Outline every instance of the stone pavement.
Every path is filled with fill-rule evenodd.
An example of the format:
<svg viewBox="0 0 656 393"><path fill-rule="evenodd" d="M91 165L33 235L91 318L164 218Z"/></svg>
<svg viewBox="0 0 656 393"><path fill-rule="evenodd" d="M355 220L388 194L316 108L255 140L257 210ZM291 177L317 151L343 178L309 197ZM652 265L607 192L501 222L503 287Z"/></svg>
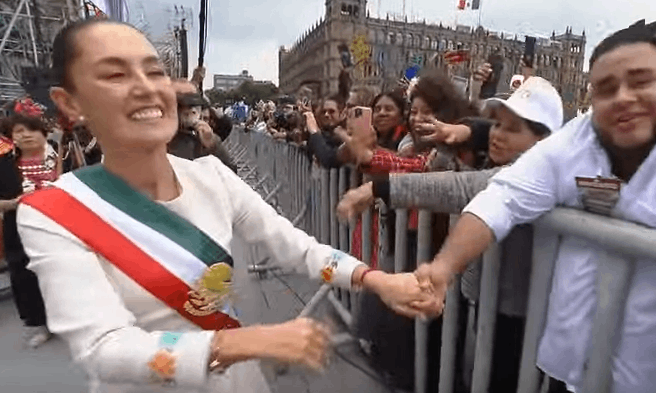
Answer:
<svg viewBox="0 0 656 393"><path fill-rule="evenodd" d="M84 372L72 365L67 347L64 342L56 338L35 350L23 348L21 340L21 324L13 303L9 298L0 299L0 393L83 393L88 391ZM273 323L285 321L298 315L303 307L300 299L307 302L320 286L297 274L285 274L281 277L293 291L279 280L274 278L260 280L246 273L244 264L241 269L237 270L235 280L239 284L237 288L238 302L242 309L240 317L247 325L257 322ZM334 357L330 366L323 375L313 375L293 369L283 375L277 375L272 364L263 364L263 369L270 383L272 393L333 393L360 392L382 393L387 391L384 387L338 357ZM366 363L353 344L338 349L346 358L366 369ZM239 256L237 251L235 260L249 260L248 256Z"/></svg>

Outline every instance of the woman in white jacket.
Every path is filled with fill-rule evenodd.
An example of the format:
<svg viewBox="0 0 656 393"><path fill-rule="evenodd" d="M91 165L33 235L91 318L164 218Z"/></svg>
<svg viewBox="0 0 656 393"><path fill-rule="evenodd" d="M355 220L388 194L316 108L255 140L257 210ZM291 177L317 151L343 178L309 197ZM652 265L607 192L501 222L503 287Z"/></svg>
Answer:
<svg viewBox="0 0 656 393"><path fill-rule="evenodd" d="M105 154L103 164L65 175L52 188L23 197L18 212L19 232L31 261L29 267L38 275L45 302L50 330L68 342L75 360L83 365L96 385L113 392L268 392L266 382L251 360L267 358L319 369L324 365L329 333L321 324L302 318L281 325L240 327L230 303L232 262L230 247L233 236L262 247L274 260L292 267L306 265L311 276L348 289L357 285L376 292L393 310L413 317L420 313L419 307L432 302L412 274L391 275L371 270L350 256L320 244L281 217L232 172L212 156L190 161L167 155L166 146L177 129L176 95L151 43L130 25L104 20L86 20L65 27L54 41L53 72L59 86L51 88L51 98L68 118L85 124L99 140Z"/></svg>

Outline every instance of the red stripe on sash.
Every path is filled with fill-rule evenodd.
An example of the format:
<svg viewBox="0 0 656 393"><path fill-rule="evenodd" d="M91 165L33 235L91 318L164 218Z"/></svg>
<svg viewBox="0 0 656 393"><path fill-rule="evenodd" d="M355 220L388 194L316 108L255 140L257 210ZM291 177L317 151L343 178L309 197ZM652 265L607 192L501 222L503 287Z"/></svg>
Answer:
<svg viewBox="0 0 656 393"><path fill-rule="evenodd" d="M107 260L153 295L175 310L184 317L205 330L216 330L240 327L239 322L224 313L216 312L206 316L195 316L188 313L184 306L189 299L189 292L193 290L184 282L170 272L147 254L131 241L79 201L64 191L58 188L48 188L21 197L20 203L28 205L36 209L62 226Z"/></svg>

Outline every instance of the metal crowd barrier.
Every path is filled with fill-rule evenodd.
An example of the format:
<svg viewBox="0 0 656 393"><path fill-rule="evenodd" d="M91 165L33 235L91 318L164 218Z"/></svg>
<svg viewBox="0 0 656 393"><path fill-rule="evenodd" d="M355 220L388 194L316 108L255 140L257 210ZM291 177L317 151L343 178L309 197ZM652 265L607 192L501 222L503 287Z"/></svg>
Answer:
<svg viewBox="0 0 656 393"><path fill-rule="evenodd" d="M611 361L621 331L625 306L636 258L656 259L656 231L630 223L570 209L558 208L534 222L533 255L529 299L519 380L518 393L536 393L540 391L541 375L536 366L538 344L544 329L556 254L562 235L571 235L597 244L607 252L598 262L597 294L599 299L591 333L594 338L581 393L610 393L612 384ZM347 252L351 249L349 240L354 228L337 222L335 212L337 203L346 190L357 185L357 175L346 168L327 170L314 165L304 149L282 141L275 141L267 135L254 132L232 132L230 144L244 147L262 175L274 180L281 213L321 242ZM500 266L500 245L493 245L483 257L479 310L472 388L472 393L487 393L492 367L492 352L497 309L498 281ZM439 393L453 393L455 384L457 327L459 307L460 277L448 291L442 330L441 370L429 370L440 373ZM357 313L355 294L336 291L336 296L324 285L308 305L303 315L309 314L316 305L325 298L335 305L345 322L350 322ZM427 376L427 323L416 321L415 392L425 393ZM406 210L396 210L395 253L392 266L380 266L398 272L405 271L408 265L406 232L408 215ZM421 210L419 217L417 263L431 260L431 213ZM381 255L390 248L386 241L384 220L380 220L379 264L391 263ZM363 214L363 239L368 239L372 229L371 210ZM363 240L363 262L368 263L371 257L371 244Z"/></svg>

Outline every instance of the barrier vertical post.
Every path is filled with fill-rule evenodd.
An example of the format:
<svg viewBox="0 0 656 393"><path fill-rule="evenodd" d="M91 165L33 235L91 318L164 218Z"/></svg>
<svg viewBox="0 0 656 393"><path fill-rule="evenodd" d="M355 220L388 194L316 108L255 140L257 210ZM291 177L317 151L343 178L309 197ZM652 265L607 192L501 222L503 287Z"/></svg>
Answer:
<svg viewBox="0 0 656 393"><path fill-rule="evenodd" d="M428 341L428 322L417 319L415 323L415 393L426 393L427 387ZM419 211L418 234L417 264L423 263L431 259L432 229L432 214L428 211Z"/></svg>
<svg viewBox="0 0 656 393"><path fill-rule="evenodd" d="M591 335L595 342L590 351L588 364L584 379L582 393L610 393L612 389L612 358L619 341L621 335L624 316L624 311L629 292L631 280L635 269L635 260L609 252L605 252L597 261L598 266L597 273L597 308L592 327Z"/></svg>
<svg viewBox="0 0 656 393"><path fill-rule="evenodd" d="M536 366L538 344L546 322L546 313L549 295L551 288L556 255L559 244L559 237L557 233L534 225L534 235L532 255L532 265L530 289L525 330L520 368L520 374L518 388L518 393L538 393L540 378L540 373Z"/></svg>
<svg viewBox="0 0 656 393"><path fill-rule="evenodd" d="M406 272L408 267L407 252L407 240L408 218L408 211L404 209L396 209L395 234L395 245L394 268L394 273Z"/></svg>
<svg viewBox="0 0 656 393"><path fill-rule="evenodd" d="M501 247L499 244L493 244L486 252L483 257L483 262L481 280L478 326L476 338L476 349L472 387L472 393L482 393L487 392L491 374L493 345L497 310L498 287L500 267Z"/></svg>
<svg viewBox="0 0 656 393"><path fill-rule="evenodd" d="M349 229L348 224L340 223L338 227L339 233L339 249L344 252L349 252ZM340 198L345 194L348 188L349 174L348 167L342 166L339 170L339 174L338 189ZM347 310L351 310L350 300L349 295L347 291L340 291L342 303Z"/></svg>
<svg viewBox="0 0 656 393"><path fill-rule="evenodd" d="M357 315L357 304L358 306L357 297L358 296L357 292L349 292L349 303L350 301L352 315ZM349 182L350 186L349 188L353 189L358 187L358 181L359 175L356 169L351 169ZM350 252L353 256L353 237L352 235L355 231L355 227L354 223L350 223L349 228L350 226L349 234L352 236L349 240L349 246Z"/></svg>
<svg viewBox="0 0 656 393"><path fill-rule="evenodd" d="M455 375L457 367L457 344L459 337L459 327L458 323L460 313L464 311L460 309L461 287L461 277L459 274L454 281L453 285L448 289L447 294L445 308L443 314L442 339L442 346L440 355L439 386L439 393L453 393L455 388ZM453 214L450 218L452 228L459 216Z"/></svg>
<svg viewBox="0 0 656 393"><path fill-rule="evenodd" d="M338 189L339 173L337 169L331 169L329 174L330 182L330 196L329 200L330 206L330 244L333 248L338 249L339 247L339 230L336 211L336 208L339 201L339 194Z"/></svg>
<svg viewBox="0 0 656 393"><path fill-rule="evenodd" d="M390 246L388 242L389 237L388 235L389 231L387 218L388 214L388 207L384 204L378 205L378 268L386 272L394 272L394 260L390 256Z"/></svg>
<svg viewBox="0 0 656 393"><path fill-rule="evenodd" d="M330 245L331 241L330 237L331 233L331 215L330 192L330 171L322 168L321 171L321 203L320 207L322 216L321 221L322 225L321 230L321 241L323 244Z"/></svg>

